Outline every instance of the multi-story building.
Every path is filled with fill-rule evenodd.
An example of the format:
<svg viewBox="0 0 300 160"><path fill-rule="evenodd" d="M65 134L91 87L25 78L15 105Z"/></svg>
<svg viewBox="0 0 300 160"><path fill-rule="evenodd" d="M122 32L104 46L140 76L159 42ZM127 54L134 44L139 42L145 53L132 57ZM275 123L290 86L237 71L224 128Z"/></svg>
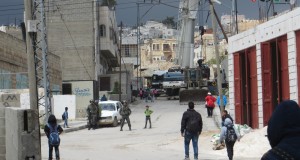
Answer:
<svg viewBox="0 0 300 160"><path fill-rule="evenodd" d="M72 1L52 1L47 8L46 16L47 18L48 42L49 50L55 54L61 57L61 62L63 85L63 94L72 94L77 95L76 104L76 117L84 117L86 107L89 103L89 99L98 99L101 86L107 86L104 81L102 83L100 76L109 72L115 67L119 66L118 57L118 36L115 12L113 8L106 6L102 6L98 1L86 0L74 0Z"/></svg>

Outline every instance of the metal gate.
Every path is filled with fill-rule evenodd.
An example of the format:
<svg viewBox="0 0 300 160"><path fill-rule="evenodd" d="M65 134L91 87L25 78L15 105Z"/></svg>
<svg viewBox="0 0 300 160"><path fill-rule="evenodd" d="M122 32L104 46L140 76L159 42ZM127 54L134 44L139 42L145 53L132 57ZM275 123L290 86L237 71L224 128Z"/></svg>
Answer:
<svg viewBox="0 0 300 160"><path fill-rule="evenodd" d="M235 101L235 113L236 123L243 124L247 124L254 128L258 128L258 101L257 78L257 74L256 53L256 49L254 46L243 51L234 54L234 79Z"/></svg>
<svg viewBox="0 0 300 160"><path fill-rule="evenodd" d="M281 101L286 100L290 98L289 80L288 63L287 37L286 35L285 36L279 37L275 39L268 42L261 43L261 50L262 50L261 54L262 62L261 60L262 70L262 84L263 98L262 96L263 102L263 124L264 126L268 124L268 121L276 105L280 103Z"/></svg>

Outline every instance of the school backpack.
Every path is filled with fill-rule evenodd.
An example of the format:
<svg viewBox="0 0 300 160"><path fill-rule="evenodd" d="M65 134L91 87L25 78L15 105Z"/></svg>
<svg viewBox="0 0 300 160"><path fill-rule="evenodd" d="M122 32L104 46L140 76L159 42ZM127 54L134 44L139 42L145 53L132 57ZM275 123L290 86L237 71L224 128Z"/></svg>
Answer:
<svg viewBox="0 0 300 160"><path fill-rule="evenodd" d="M227 127L227 129L225 141L230 142L235 142L237 140L237 136L235 130L234 129L234 125L233 124L225 126Z"/></svg>
<svg viewBox="0 0 300 160"><path fill-rule="evenodd" d="M62 115L62 120L65 120L65 111Z"/></svg>
<svg viewBox="0 0 300 160"><path fill-rule="evenodd" d="M193 116L191 116L187 123L186 129L188 132L195 133L199 132L200 130L199 118L195 115Z"/></svg>
<svg viewBox="0 0 300 160"><path fill-rule="evenodd" d="M47 125L50 130L49 137L49 144L53 146L59 146L60 142L60 139L58 131L58 127L56 124L54 127L52 126L48 123Z"/></svg>

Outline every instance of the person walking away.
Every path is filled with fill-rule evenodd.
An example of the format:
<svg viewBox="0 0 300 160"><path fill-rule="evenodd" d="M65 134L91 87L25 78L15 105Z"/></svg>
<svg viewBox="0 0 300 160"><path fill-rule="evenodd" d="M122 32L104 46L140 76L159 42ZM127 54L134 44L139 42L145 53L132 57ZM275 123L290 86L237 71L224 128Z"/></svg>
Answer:
<svg viewBox="0 0 300 160"><path fill-rule="evenodd" d="M142 101L143 97L143 90L144 89L140 88L139 93L140 98Z"/></svg>
<svg viewBox="0 0 300 160"><path fill-rule="evenodd" d="M203 124L201 114L194 110L194 104L193 102L189 102L187 111L184 112L182 117L181 124L181 134L183 138L184 136L184 142L185 156L185 160L189 160L189 146L191 139L192 141L194 152L194 159L197 160L198 160L198 140L200 135L202 131Z"/></svg>
<svg viewBox="0 0 300 160"><path fill-rule="evenodd" d="M154 90L152 90L154 89L150 90L150 94L151 102L154 102Z"/></svg>
<svg viewBox="0 0 300 160"><path fill-rule="evenodd" d="M224 126L225 119L228 118L233 122L234 122L231 116L229 115L227 110L224 110L222 113L222 122L221 126Z"/></svg>
<svg viewBox="0 0 300 160"><path fill-rule="evenodd" d="M155 99L156 100L158 96L158 93L156 87L153 91Z"/></svg>
<svg viewBox="0 0 300 160"><path fill-rule="evenodd" d="M63 114L64 126L65 129L66 127L69 128L68 123L68 107L65 107L65 110Z"/></svg>
<svg viewBox="0 0 300 160"><path fill-rule="evenodd" d="M223 102L224 110L227 104L227 98L224 94L222 97L223 97ZM220 111L221 112L222 112L221 107L220 96L218 96L217 99L217 103L219 107Z"/></svg>
<svg viewBox="0 0 300 160"><path fill-rule="evenodd" d="M212 96L210 92L209 91L206 97L205 96L206 105L208 116L206 117L212 117L213 113L213 110L215 106L215 104L214 104L216 100L216 98Z"/></svg>
<svg viewBox="0 0 300 160"><path fill-rule="evenodd" d="M104 93L102 97L101 96L101 101L107 101L107 98Z"/></svg>
<svg viewBox="0 0 300 160"><path fill-rule="evenodd" d="M239 133L234 126L234 125L230 119L231 118L226 118L224 122L224 126L221 128L220 139L220 143L224 143L223 142L225 139L225 144L227 149L227 153L229 160L232 160L233 158L234 151L233 148L236 141L237 140L239 141L241 137Z"/></svg>
<svg viewBox="0 0 300 160"><path fill-rule="evenodd" d="M268 122L267 135L271 148L271 149L264 154L261 159L262 160L300 160L300 122L300 109L298 104L294 101L290 100L286 100L279 104L274 110Z"/></svg>
<svg viewBox="0 0 300 160"><path fill-rule="evenodd" d="M125 119L127 123L130 131L131 131L131 125L129 116L131 115L131 111L129 107L128 108L128 104L126 100L125 100L122 102L123 106L120 110L120 114L122 117L121 122L121 126L120 131L123 131L123 126L125 121Z"/></svg>
<svg viewBox="0 0 300 160"><path fill-rule="evenodd" d="M145 129L147 128L147 123L149 120L149 126L150 124L149 128L152 128L151 119L151 115L153 112L154 111L150 110L148 105L146 105L146 110L144 111L146 118L144 130Z"/></svg>
<svg viewBox="0 0 300 160"><path fill-rule="evenodd" d="M147 88L144 93L145 95L145 102L149 102L147 101L150 100L152 101L151 94L151 92L149 88Z"/></svg>
<svg viewBox="0 0 300 160"><path fill-rule="evenodd" d="M99 113L99 109L98 104L97 106L94 100L90 100L90 104L88 106L87 111L89 123L88 128L89 131L92 127L92 129L96 129L97 128L97 124Z"/></svg>
<svg viewBox="0 0 300 160"><path fill-rule="evenodd" d="M57 123L56 117L54 115L50 115L48 119L48 123L45 125L44 130L45 133L48 139L49 153L49 160L52 160L53 147L55 150L55 154L56 160L59 160L60 158L59 150L60 140L59 136L63 131L62 127L59 125Z"/></svg>

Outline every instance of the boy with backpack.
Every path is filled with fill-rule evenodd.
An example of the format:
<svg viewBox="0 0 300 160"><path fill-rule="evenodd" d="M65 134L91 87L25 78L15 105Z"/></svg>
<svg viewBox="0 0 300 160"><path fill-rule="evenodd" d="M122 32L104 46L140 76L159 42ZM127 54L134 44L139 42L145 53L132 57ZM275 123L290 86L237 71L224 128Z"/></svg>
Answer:
<svg viewBox="0 0 300 160"><path fill-rule="evenodd" d="M44 130L45 133L48 139L49 153L49 160L52 160L52 156L53 148L55 148L55 154L56 160L59 160L60 158L59 152L60 138L59 136L63 131L62 127L59 125L57 123L56 117L54 115L50 115L48 119L48 123L45 125Z"/></svg>
<svg viewBox="0 0 300 160"><path fill-rule="evenodd" d="M68 123L68 107L65 107L65 110L62 116L62 118L64 121L64 128L67 128L65 127L69 128Z"/></svg>
<svg viewBox="0 0 300 160"><path fill-rule="evenodd" d="M241 137L239 133L234 126L234 125L230 119L231 118L226 118L224 122L224 126L222 126L220 136L220 143L222 143L225 139L225 144L227 149L227 153L229 160L232 160L233 158L233 148L236 141L237 140L239 141Z"/></svg>

